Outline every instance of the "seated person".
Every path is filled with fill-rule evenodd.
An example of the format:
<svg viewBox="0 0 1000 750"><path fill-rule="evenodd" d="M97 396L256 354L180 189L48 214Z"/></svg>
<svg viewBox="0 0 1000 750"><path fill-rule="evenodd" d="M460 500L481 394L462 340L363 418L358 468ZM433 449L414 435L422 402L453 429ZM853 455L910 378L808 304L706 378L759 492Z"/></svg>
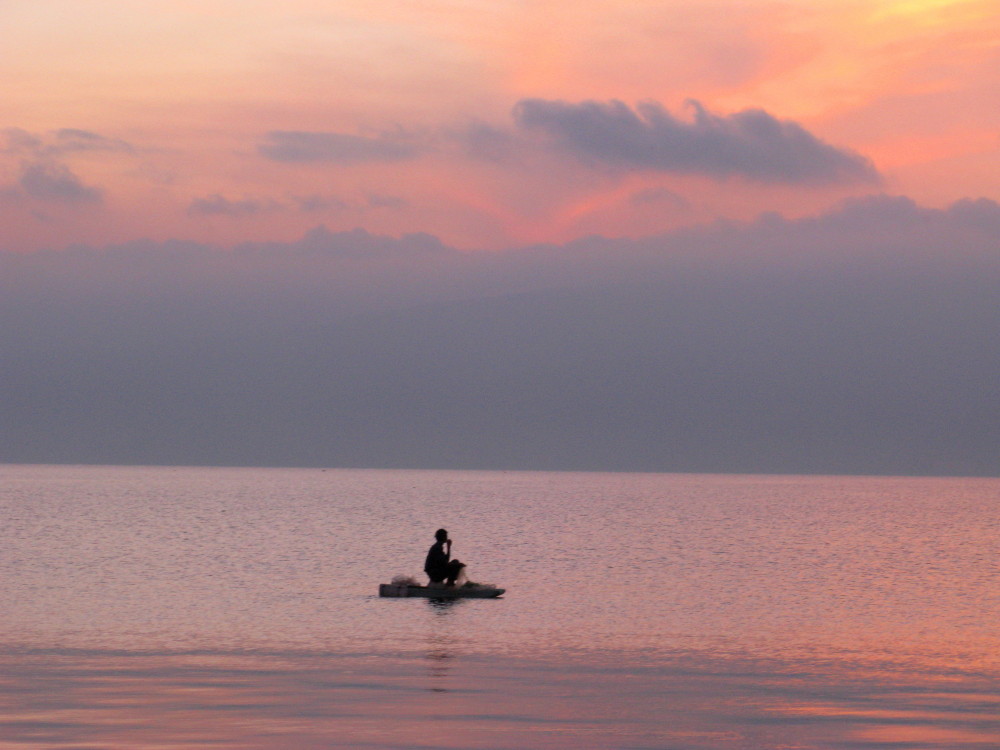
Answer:
<svg viewBox="0 0 1000 750"><path fill-rule="evenodd" d="M426 558L424 569L430 579L431 583L440 583L446 581L448 586L454 586L465 565L457 560L451 560L450 554L452 541L448 537L446 529L439 529L435 534L436 541L431 547Z"/></svg>

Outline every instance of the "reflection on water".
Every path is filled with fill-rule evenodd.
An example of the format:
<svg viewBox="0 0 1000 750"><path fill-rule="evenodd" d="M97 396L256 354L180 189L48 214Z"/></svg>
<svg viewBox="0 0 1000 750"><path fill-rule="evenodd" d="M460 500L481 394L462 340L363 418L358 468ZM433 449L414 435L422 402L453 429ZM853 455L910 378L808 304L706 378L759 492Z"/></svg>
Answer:
<svg viewBox="0 0 1000 750"><path fill-rule="evenodd" d="M213 747L253 750L332 748L657 748L673 750L983 750L1000 748L1000 481L837 477L754 477L0 466L0 748L26 750L154 750ZM503 600L379 599L376 584L419 570L434 528L446 524L462 559L508 590Z"/></svg>
<svg viewBox="0 0 1000 750"><path fill-rule="evenodd" d="M7 748L192 748L209 746L253 750L344 747L535 748L685 748L689 750L720 750L728 748L865 748L994 750L1000 746L1000 690L996 674L948 671L911 671L703 654L680 654L671 659L638 660L632 655L608 655L602 660L548 662L461 655L433 636L422 660L417 657L347 656L319 653L211 653L24 652L2 654L0 739Z"/></svg>
<svg viewBox="0 0 1000 750"><path fill-rule="evenodd" d="M429 619L429 632L427 638L426 658L428 662L428 674L430 678L430 685L427 689L433 692L448 692L447 681L451 666L451 661L455 656L455 640L452 623L449 616L454 608L466 602L460 600L440 598L442 599L427 599L426 603L432 615Z"/></svg>

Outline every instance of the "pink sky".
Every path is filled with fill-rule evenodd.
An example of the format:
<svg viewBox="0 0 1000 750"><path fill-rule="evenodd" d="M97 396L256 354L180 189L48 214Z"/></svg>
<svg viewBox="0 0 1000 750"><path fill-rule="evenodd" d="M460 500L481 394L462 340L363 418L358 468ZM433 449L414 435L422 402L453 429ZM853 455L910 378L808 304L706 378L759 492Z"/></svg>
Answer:
<svg viewBox="0 0 1000 750"><path fill-rule="evenodd" d="M0 249L23 251L83 242L98 245L142 238L179 238L226 245L249 240L289 240L322 223L334 231L357 227L392 235L427 231L460 248L495 248L591 235L640 236L720 218L749 218L768 210L792 217L824 211L847 197L887 191L936 208L963 197L1000 198L1000 15L996 0L745 0L514 1L210 0L206 1L40 0L4 5L0 117ZM781 129L773 140L760 136L760 127ZM738 113L758 110L753 122Z"/></svg>

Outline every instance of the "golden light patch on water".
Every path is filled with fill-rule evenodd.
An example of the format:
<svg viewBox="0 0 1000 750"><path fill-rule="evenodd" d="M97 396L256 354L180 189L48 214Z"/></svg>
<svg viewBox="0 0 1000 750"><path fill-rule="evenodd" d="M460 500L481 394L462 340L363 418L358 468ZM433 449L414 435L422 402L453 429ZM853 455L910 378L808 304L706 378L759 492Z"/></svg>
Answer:
<svg viewBox="0 0 1000 750"><path fill-rule="evenodd" d="M998 739L993 712L967 712L971 698L995 703L999 696L986 692L923 694L906 690L936 676L919 671L902 674L792 660L764 660L738 655L688 654L671 659L618 656L558 659L474 658L433 638L422 655L369 657L316 652L135 654L91 651L46 654L0 653L0 668L17 677L0 691L0 739L30 750L102 745L152 750L213 746L265 750L354 746L470 748L652 748L683 745L698 750L722 750L751 742L773 749L824 750L853 742L915 742L927 747L987 746ZM417 601L417 612L437 617L439 611ZM922 707L934 695L934 706Z"/></svg>
<svg viewBox="0 0 1000 750"><path fill-rule="evenodd" d="M880 721L895 723L902 721L913 723L930 723L954 718L954 714L947 711L926 711L918 706L907 709L870 709L850 708L839 705L810 703L794 706L769 709L769 713L787 717L794 717L818 719L834 719L854 723L876 723ZM963 712L963 717L976 718L976 714L967 714ZM984 714L981 718L990 718Z"/></svg>
<svg viewBox="0 0 1000 750"><path fill-rule="evenodd" d="M985 742L996 739L971 730L938 727L923 724L912 726L902 726L898 725L867 727L851 733L856 741L893 744L916 743L915 746L924 747L938 747L957 748L963 745L973 745L979 747L986 747Z"/></svg>

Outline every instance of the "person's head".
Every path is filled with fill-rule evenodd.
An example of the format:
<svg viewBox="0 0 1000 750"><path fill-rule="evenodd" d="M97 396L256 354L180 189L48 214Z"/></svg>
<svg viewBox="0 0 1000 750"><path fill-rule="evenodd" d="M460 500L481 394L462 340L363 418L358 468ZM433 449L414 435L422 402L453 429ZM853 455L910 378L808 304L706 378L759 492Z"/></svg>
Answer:
<svg viewBox="0 0 1000 750"><path fill-rule="evenodd" d="M444 529L438 529L435 533L435 539L439 542L443 542L447 541L448 537L448 532Z"/></svg>

